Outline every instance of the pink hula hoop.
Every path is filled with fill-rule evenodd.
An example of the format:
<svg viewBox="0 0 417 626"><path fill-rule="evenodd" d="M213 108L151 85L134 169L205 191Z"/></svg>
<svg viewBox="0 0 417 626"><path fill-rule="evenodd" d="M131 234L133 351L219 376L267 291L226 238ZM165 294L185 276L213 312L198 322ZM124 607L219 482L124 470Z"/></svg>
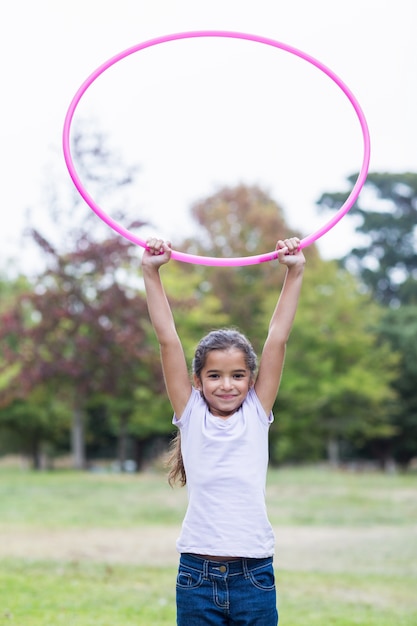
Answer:
<svg viewBox="0 0 417 626"><path fill-rule="evenodd" d="M106 214L96 203L84 188L73 163L70 147L70 134L72 120L78 103L91 84L103 73L109 68L121 60L141 50L167 42L177 40L202 37L220 37L247 40L275 47L283 50L301 58L316 67L334 81L347 97L355 111L361 127L363 138L363 157L361 169L352 191L342 206L331 219L316 231L301 240L300 249L308 246L325 234L338 223L354 204L366 180L370 158L370 138L366 119L358 102L351 91L341 79L331 70L319 61L308 54L287 44L257 35L229 31L204 30L171 34L152 39L133 46L117 54L98 67L84 82L79 88L71 102L65 118L63 133L63 149L65 161L70 175L79 193L94 212L110 227L128 240L146 249L146 242L129 231ZM266 262L277 258L277 252L275 251L259 255L235 258L224 258L210 257L188 254L173 250L172 258L184 262L212 266L243 266Z"/></svg>

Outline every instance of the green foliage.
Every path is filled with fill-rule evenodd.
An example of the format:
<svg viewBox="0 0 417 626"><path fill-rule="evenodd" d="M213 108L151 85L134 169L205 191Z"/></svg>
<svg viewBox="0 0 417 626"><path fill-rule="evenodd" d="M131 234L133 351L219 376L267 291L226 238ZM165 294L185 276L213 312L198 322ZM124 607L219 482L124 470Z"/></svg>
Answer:
<svg viewBox="0 0 417 626"><path fill-rule="evenodd" d="M390 381L396 397L396 405L390 404L391 413L390 420L391 431L394 436L390 439L382 438L377 435L364 446L364 453L379 456L383 461L392 457L406 466L417 453L417 394L415 364L416 331L415 327L417 294L417 174L412 172L398 173L381 173L373 172L368 175L364 191L350 214L360 219L356 230L364 236L364 244L352 250L342 261L343 265L355 273L374 297L388 309L381 323L374 331L379 337L378 343L388 342L392 351L398 353L399 359L395 377ZM325 193L319 201L319 205L335 209L340 206L341 194ZM353 184L355 177L351 176L348 181Z"/></svg>
<svg viewBox="0 0 417 626"><path fill-rule="evenodd" d="M16 288L16 297L0 309L0 339L4 348L0 361L0 405L8 411L17 401L26 403L27 432L33 431L39 420L29 406L39 389L48 389L50 395L57 395L74 415L72 440L76 445L77 466L86 463L82 457L84 446L83 435L88 407L100 396L120 411L120 423L125 422L135 409L137 389L144 383L157 395L163 388L161 377L151 376L156 370L157 360L150 350L144 320L147 316L145 299L138 289L138 281L135 275L140 264L137 248L120 237L112 236L94 215L85 209L78 194L74 196L72 185L66 198L62 199L53 191L49 208L51 219L54 223L53 235L47 238L44 233L35 228L30 231L31 239L41 253L44 269L26 285L25 291ZM103 137L89 128L89 132L75 132L73 139L74 155L80 170L93 189L105 192L107 202L112 203L115 192L119 194L125 186L133 182L134 168L127 168L112 159ZM8 419L8 431L18 430L18 421ZM127 227L138 228L144 224L136 219ZM38 437L47 437L46 430L37 428ZM126 219L126 213L118 211L119 220ZM79 220L80 211L87 217ZM94 229L89 223L94 218ZM51 411L50 420L55 420Z"/></svg>
<svg viewBox="0 0 417 626"><path fill-rule="evenodd" d="M144 448L155 437L168 438L173 429L159 359L159 350L148 316L139 274L140 258L135 247L118 237L97 238L78 226L60 251L35 230L32 235L47 259L47 268L32 284L21 280L9 286L6 280L0 286L5 296L1 314L2 353L0 357L0 430L4 449L12 445L26 451L20 428L23 419L9 416L25 413L26 434L33 433L33 450L46 444L54 447L68 423L69 410L83 417L77 428L80 438L84 421L88 450L96 455L102 450L118 452L121 464L130 448L140 457ZM321 261L314 245L306 248L307 267L299 309L289 344L282 385L275 408L276 420L271 430L271 457L274 462L316 460L339 447L342 455L366 454L383 459L394 440L397 459L410 459L415 451L415 363L413 311L409 315L393 314L383 322L380 309L349 271L339 270L335 263ZM259 355L282 283L285 270L276 262L233 268L197 266L172 262L161 270L189 364L200 337L215 327L235 326L247 334ZM187 252L218 256L246 256L273 250L277 239L293 234L285 222L281 207L259 188L242 186L226 188L193 206L192 214L199 226L199 236L175 246ZM408 198L413 198L413 180L371 175L369 184L388 189L391 200L401 198L406 213ZM59 416L51 397L65 407L65 419ZM324 203L337 205L337 195L326 195ZM82 145L78 144L81 158L87 158ZM397 232L394 249L401 253ZM129 176L117 184L129 184Z"/></svg>
<svg viewBox="0 0 417 626"><path fill-rule="evenodd" d="M15 399L11 403L0 409L0 428L1 436L0 453L15 452L23 453L31 458L33 467L40 468L43 453L50 457L65 449L67 442L67 434L71 418L71 414L66 403L45 387L39 386L25 399Z"/></svg>
<svg viewBox="0 0 417 626"><path fill-rule="evenodd" d="M283 381L275 409L276 421L271 430L271 457L274 462L316 460L324 457L329 441L341 442L353 448L374 437L385 439L392 436L394 432L388 418L396 396L389 385L395 376L398 357L388 350L386 343L376 341L375 329L380 310L368 297L362 294L358 282L346 272L339 271L336 264L321 261L314 246L306 249L307 267L299 309L289 345ZM214 256L257 254L275 246L276 240L290 234L279 206L259 189L240 186L234 189L225 189L193 207L193 213L203 230L200 240L183 244L181 248L196 253ZM203 307L208 297L214 295L219 298L229 326L236 326L248 335L256 350L260 353L283 280L283 268L273 262L260 265L237 268L197 268L194 272L201 277L196 293Z"/></svg>
<svg viewBox="0 0 417 626"><path fill-rule="evenodd" d="M18 276L15 278L8 276L5 272L4 275L0 272L0 313L5 310L9 310L10 308L19 296L21 294L26 292L29 284L28 279L24 276Z"/></svg>
<svg viewBox="0 0 417 626"><path fill-rule="evenodd" d="M354 249L343 259L343 263L357 273L370 289L375 298L384 304L401 303L417 304L417 242L416 238L417 208L417 173L381 173L373 172L368 175L364 190L354 207L350 210L350 215L360 219L356 228L357 232L365 236L364 244ZM318 203L322 207L338 209L343 201L342 193L324 193ZM352 176L348 180L352 186L357 176Z"/></svg>
<svg viewBox="0 0 417 626"><path fill-rule="evenodd" d="M393 349L400 355L399 370L401 374L394 379L392 385L402 402L397 402L396 409L391 415L391 421L395 436L392 441L392 451L396 459L401 463L405 465L416 456L417 448L417 393L416 389L417 373L417 305L406 305L396 309L389 309L383 317L379 326L380 336L391 345Z"/></svg>
<svg viewBox="0 0 417 626"><path fill-rule="evenodd" d="M345 272L338 269L336 263L317 261L307 267L300 304L288 348L283 379L275 408L276 423L272 429L272 458L277 461L294 460L316 460L322 458L327 444L332 440L347 443L352 447L376 436L383 438L392 436L393 432L389 425L389 415L395 396L389 385L395 377L398 357L389 350L386 343L378 344L374 329L380 314L378 307L365 295L361 294L354 278ZM274 300L270 295L268 309Z"/></svg>
<svg viewBox="0 0 417 626"><path fill-rule="evenodd" d="M196 240L181 242L181 250L207 256L251 256L274 250L278 239L294 234L285 222L282 209L271 197L259 188L240 185L234 188L223 188L212 196L192 206L192 215L199 225L201 234ZM262 327L263 300L267 289L279 289L283 281L284 271L277 263L264 263L242 267L208 267L199 266L193 270L200 276L199 298L205 301L214 295L220 302L222 311L226 317L227 325L239 328L249 336L256 350L259 351L265 337L266 327Z"/></svg>

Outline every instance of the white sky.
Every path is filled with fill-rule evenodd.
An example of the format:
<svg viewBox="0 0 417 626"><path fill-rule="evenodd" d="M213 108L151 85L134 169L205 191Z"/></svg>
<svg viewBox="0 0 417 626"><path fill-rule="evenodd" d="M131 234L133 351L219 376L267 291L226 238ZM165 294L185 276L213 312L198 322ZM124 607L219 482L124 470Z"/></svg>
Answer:
<svg viewBox="0 0 417 626"><path fill-rule="evenodd" d="M0 139L1 191L3 220L0 265L14 252L13 241L24 227L26 207L40 206L51 159L55 159L54 171L66 178L67 174L60 148L64 117L74 93L89 74L110 57L142 41L175 32L198 30L230 30L256 34L289 44L313 56L333 70L351 89L364 111L371 134L371 171L417 171L417 40L415 33L417 6L414 0L207 0L119 0L115 3L98 0L18 0L2 4L0 11L1 92ZM187 210L192 202L205 197L224 184L261 184L285 209L288 223L308 235L330 218L319 214L314 204L323 191L344 190L346 177L360 168L362 161L362 135L353 107L332 81L314 67L292 55L261 44L216 38L190 40L162 45L137 53L110 69L87 91L75 114L93 116L126 162L141 166L136 202L140 217L149 216L156 222L154 231L174 240L190 228ZM318 242L324 256L339 256L354 245L354 235L345 218Z"/></svg>

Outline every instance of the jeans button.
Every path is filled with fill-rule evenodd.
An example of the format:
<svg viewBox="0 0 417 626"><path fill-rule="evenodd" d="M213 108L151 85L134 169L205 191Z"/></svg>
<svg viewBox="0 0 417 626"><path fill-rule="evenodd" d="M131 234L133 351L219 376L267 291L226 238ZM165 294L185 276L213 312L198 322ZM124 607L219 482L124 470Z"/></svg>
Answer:
<svg viewBox="0 0 417 626"><path fill-rule="evenodd" d="M224 565L223 565L219 567L219 571L222 573L225 573L227 569L228 568Z"/></svg>

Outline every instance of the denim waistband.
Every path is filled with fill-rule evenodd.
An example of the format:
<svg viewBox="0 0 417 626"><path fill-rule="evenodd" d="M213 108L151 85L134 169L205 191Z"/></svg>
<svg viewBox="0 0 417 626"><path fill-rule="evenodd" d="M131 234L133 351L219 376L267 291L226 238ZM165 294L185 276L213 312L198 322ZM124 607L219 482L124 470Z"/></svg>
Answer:
<svg viewBox="0 0 417 626"><path fill-rule="evenodd" d="M228 561L216 561L214 557L210 559L183 552L180 557L180 563L197 570L203 572L205 577L209 574L225 575L242 574L247 574L248 572L273 563L273 557L259 558L245 558L235 559Z"/></svg>

